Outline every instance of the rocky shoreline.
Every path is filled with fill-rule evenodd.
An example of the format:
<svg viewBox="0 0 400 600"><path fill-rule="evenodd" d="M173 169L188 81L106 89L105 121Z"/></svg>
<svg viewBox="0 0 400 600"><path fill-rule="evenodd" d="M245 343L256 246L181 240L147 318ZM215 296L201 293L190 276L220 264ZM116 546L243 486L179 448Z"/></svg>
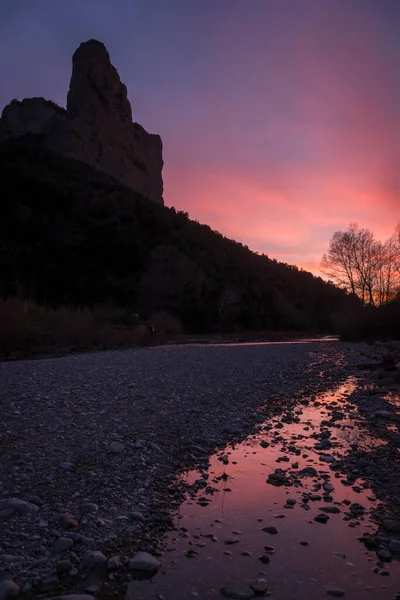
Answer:
<svg viewBox="0 0 400 600"><path fill-rule="evenodd" d="M0 427L0 600L17 595L51 597L71 592L96 596L102 583L102 594L122 590L139 569L155 569L163 550L163 534L173 527L173 513L184 499L186 489L176 477L185 470L207 464L210 453L230 442L243 439L253 431L256 424L293 406L307 395L314 395L341 383L355 366L370 361L367 346L321 342L310 343L231 346L159 347L0 364L0 394L3 418Z"/></svg>

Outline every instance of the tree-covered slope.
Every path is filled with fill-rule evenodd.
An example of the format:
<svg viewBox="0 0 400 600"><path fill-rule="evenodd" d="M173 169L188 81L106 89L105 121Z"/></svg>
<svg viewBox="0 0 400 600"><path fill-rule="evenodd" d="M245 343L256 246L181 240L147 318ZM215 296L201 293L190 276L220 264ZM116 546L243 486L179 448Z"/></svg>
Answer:
<svg viewBox="0 0 400 600"><path fill-rule="evenodd" d="M245 329L299 329L332 330L332 317L350 301L343 292L311 274L252 252L246 247L190 219L186 213L152 203L108 177L81 163L41 150L26 141L0 147L0 296L7 297L18 295L51 305L88 306L108 302L129 307L134 311L149 315L155 310L164 309L180 317L186 329L194 331Z"/></svg>

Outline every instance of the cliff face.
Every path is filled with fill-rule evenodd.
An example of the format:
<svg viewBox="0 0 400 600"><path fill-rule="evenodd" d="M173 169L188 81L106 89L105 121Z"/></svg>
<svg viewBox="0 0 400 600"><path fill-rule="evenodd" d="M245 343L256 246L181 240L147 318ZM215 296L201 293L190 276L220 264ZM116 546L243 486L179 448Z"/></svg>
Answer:
<svg viewBox="0 0 400 600"><path fill-rule="evenodd" d="M111 63L108 52L103 44L93 39L81 44L73 56L73 66L66 111L53 103L42 98L25 99L21 102L13 101L4 109L0 122L0 142L24 136L28 134L39 136L38 142L42 147L86 163L112 176L154 202L163 204L162 157L162 144L160 136L147 133L138 123L132 123L132 113L125 86L120 80L118 73Z"/></svg>

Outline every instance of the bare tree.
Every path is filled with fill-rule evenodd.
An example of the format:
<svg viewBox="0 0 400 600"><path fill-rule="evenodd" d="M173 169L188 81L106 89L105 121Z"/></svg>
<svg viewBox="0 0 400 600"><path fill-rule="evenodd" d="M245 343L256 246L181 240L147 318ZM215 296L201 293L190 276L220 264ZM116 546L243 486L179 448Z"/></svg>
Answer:
<svg viewBox="0 0 400 600"><path fill-rule="evenodd" d="M360 229L355 223L351 223L347 230L334 232L328 251L323 257L321 263L321 268L333 282L358 296L364 304L368 304L372 306L389 302L398 294L400 273L400 227L395 235L384 243L375 240L373 233L367 229Z"/></svg>

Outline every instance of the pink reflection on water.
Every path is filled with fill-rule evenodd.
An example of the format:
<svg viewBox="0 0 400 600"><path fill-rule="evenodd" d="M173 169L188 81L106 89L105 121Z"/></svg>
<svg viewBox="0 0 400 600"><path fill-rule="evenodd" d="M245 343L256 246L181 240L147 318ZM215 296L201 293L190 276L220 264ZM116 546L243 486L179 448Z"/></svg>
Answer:
<svg viewBox="0 0 400 600"><path fill-rule="evenodd" d="M249 581L265 576L272 594L281 600L321 600L329 587L344 588L347 597L359 600L391 597L396 590L396 581L400 580L399 565L392 563L389 567L392 577L384 579L371 571L376 563L375 553L367 552L357 538L364 532L373 532L377 526L368 518L368 510L376 504L372 494L361 480L348 479L334 465L354 445L371 447L380 440L364 439L361 428L357 428L358 410L347 400L357 384L356 378L350 378L336 390L316 397L302 399L304 403L279 417L267 420L255 435L212 456L207 470L187 472L182 481L191 486L188 498L181 507L176 520L177 530L168 537L167 551L163 557L163 572L152 582L132 584L136 599L143 600L160 594L167 600L175 598L178 588L181 598L220 598L219 588L225 585L248 589ZM281 468L288 478L288 485L275 486L267 483L268 475ZM314 519L326 506L339 508L338 514L330 514L327 524L316 523ZM365 516L348 520L350 503L361 503L365 509ZM267 565L257 559L265 553L265 544L275 547ZM303 477L298 473L305 467L316 468L315 476ZM275 526L279 533L273 536L261 529L266 526ZM318 445L328 441L330 447L319 449ZM238 543L227 544L234 536ZM286 503L290 498L292 509Z"/></svg>

